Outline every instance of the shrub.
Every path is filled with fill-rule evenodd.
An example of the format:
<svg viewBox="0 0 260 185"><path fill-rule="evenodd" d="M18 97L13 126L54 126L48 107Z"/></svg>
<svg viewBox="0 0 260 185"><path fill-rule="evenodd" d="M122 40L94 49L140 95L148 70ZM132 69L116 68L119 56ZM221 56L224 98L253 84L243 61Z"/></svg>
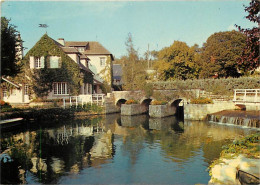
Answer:
<svg viewBox="0 0 260 185"><path fill-rule="evenodd" d="M168 103L165 101L153 100L151 103L151 105L166 105Z"/></svg>
<svg viewBox="0 0 260 185"><path fill-rule="evenodd" d="M193 104L212 104L213 102L211 99L207 98L199 97L201 98L193 99L192 99L190 103Z"/></svg>
<svg viewBox="0 0 260 185"><path fill-rule="evenodd" d="M0 100L1 109L6 108L11 108L12 107L9 103L2 100Z"/></svg>
<svg viewBox="0 0 260 185"><path fill-rule="evenodd" d="M127 104L129 105L130 104L138 104L138 101L131 99L129 100L128 100L124 103Z"/></svg>

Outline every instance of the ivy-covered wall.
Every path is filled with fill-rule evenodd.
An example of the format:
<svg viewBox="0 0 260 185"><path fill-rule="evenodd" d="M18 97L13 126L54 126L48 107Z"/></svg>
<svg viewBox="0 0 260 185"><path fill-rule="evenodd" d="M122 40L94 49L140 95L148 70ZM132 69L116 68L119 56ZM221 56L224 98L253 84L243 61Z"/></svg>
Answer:
<svg viewBox="0 0 260 185"><path fill-rule="evenodd" d="M21 80L28 84L33 89L31 89L36 96L37 97L42 97L47 96L50 91L52 90L52 86L53 82L68 82L69 93L72 95L78 95L80 91L80 86L84 83L88 83L93 84L93 78L92 74L84 70L80 69L80 67L65 53L63 51L55 42L55 41L46 34L44 34L41 38L29 52L26 55L23 60L23 73L19 75ZM45 60L44 68L38 69L30 69L30 56L39 57L44 56ZM61 61L59 67L61 68L49 68L50 64L49 56L56 56L61 57ZM22 79L25 75L26 79Z"/></svg>

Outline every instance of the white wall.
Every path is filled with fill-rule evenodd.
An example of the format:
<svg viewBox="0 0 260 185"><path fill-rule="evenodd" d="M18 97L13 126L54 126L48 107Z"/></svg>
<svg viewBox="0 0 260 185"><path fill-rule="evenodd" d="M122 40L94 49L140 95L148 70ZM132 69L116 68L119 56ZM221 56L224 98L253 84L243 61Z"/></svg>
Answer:
<svg viewBox="0 0 260 185"><path fill-rule="evenodd" d="M14 103L24 103L23 100L23 96L22 89L13 89L12 92L13 93L9 95L11 96L3 97L3 99L5 102Z"/></svg>
<svg viewBox="0 0 260 185"><path fill-rule="evenodd" d="M106 67L105 66L101 66L100 63L100 58L105 57L107 61L107 56L109 55L87 55L90 60L89 63L90 64L89 67L91 71L95 74L94 77L96 79L99 81L103 82L102 76L103 76L102 74L98 75L101 71L102 70Z"/></svg>
<svg viewBox="0 0 260 185"><path fill-rule="evenodd" d="M76 54L67 54L71 59L75 61L75 63L79 63L78 55Z"/></svg>

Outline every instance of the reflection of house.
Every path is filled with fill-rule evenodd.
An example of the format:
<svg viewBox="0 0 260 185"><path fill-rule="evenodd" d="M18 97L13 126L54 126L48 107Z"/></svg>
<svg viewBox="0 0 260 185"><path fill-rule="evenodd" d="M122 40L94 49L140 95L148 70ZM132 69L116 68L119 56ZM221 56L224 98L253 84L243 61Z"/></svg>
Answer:
<svg viewBox="0 0 260 185"><path fill-rule="evenodd" d="M71 47L65 47L51 38L46 34L41 37L41 38L34 46L33 48L29 50L23 60L22 74L12 79L2 78L6 83L1 86L3 87L2 94L3 100L12 103L28 103L30 98L39 97L47 99L57 99L66 98L73 94L75 95L84 94L92 94L93 88L93 73L88 66L89 58L87 57L76 49Z"/></svg>

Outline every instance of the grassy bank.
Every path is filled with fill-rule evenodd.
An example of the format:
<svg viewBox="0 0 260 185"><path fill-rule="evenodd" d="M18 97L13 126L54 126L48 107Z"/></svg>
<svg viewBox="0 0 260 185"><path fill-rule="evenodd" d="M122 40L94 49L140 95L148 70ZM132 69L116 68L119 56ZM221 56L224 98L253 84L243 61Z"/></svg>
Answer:
<svg viewBox="0 0 260 185"><path fill-rule="evenodd" d="M1 111L0 116L1 120L7 119L18 118L22 118L25 120L37 120L35 121L42 120L56 120L63 119L72 118L78 115L85 115L102 114L104 109L100 106L93 104L94 105L87 104L82 107L80 106L77 107L73 106L70 108L65 108L67 109L61 108L39 108L41 107L33 108L17 108L5 107L1 107Z"/></svg>

